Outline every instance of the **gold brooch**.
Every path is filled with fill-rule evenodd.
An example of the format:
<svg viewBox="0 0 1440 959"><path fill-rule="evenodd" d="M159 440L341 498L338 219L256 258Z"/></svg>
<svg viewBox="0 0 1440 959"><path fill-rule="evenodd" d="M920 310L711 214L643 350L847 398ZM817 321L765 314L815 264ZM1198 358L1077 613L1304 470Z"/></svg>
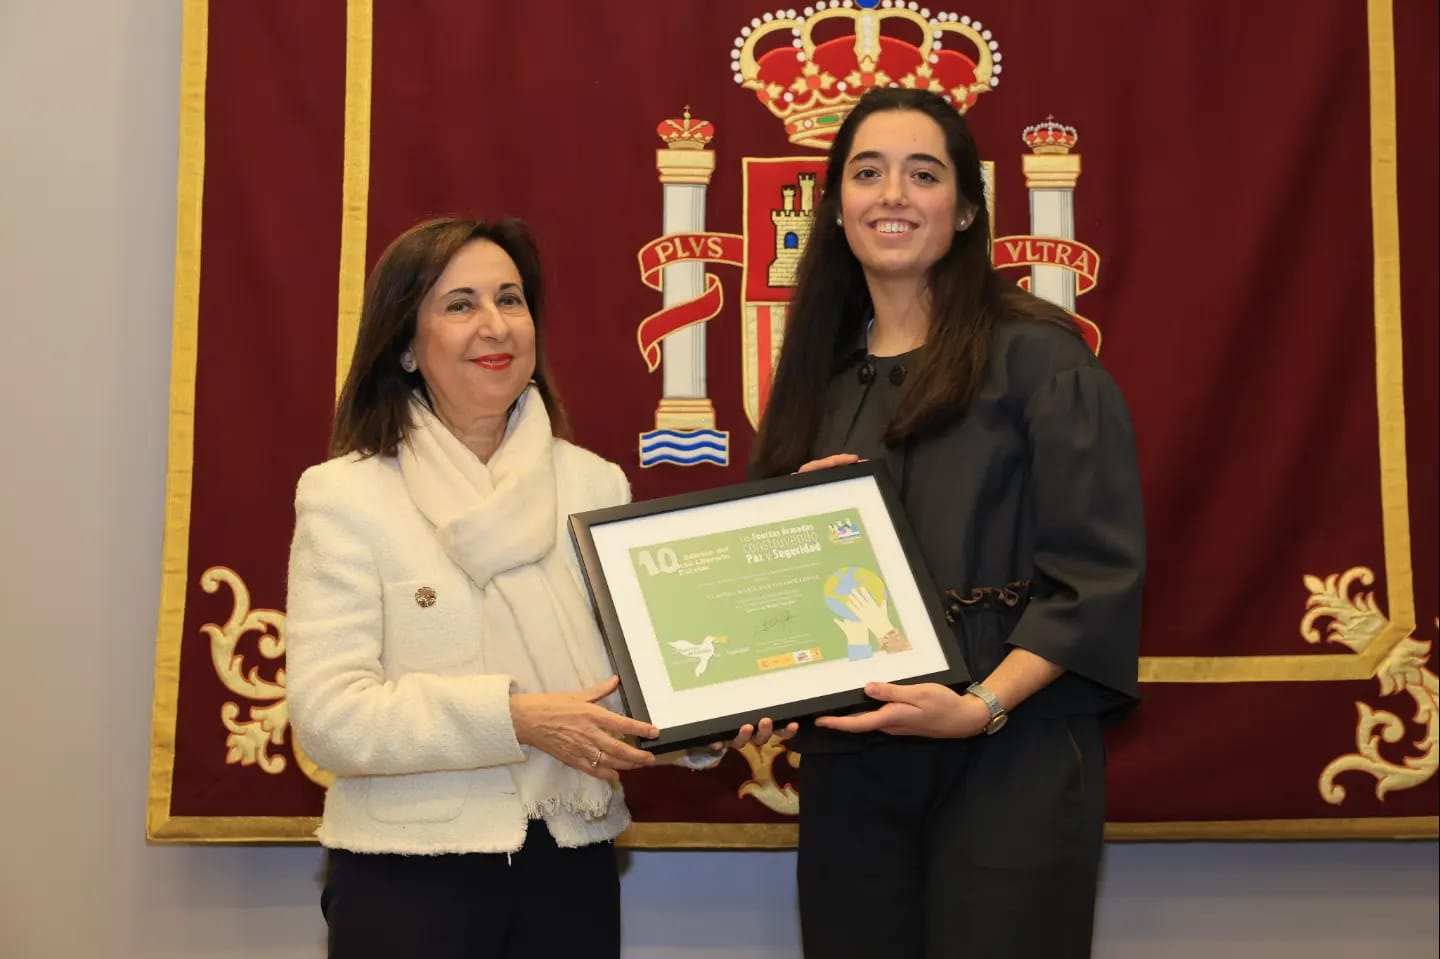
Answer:
<svg viewBox="0 0 1440 959"><path fill-rule="evenodd" d="M428 586L423 586L416 590L414 597L416 602L420 607L425 608L431 607L436 603L437 597L436 591L432 588Z"/></svg>

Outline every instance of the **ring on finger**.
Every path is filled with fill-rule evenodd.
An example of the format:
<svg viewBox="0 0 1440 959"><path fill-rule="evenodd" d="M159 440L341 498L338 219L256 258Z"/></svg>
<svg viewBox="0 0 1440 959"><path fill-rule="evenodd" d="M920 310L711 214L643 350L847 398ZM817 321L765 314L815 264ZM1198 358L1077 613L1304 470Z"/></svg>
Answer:
<svg viewBox="0 0 1440 959"><path fill-rule="evenodd" d="M602 748L597 747L594 758L590 762L591 768L598 768L605 754Z"/></svg>

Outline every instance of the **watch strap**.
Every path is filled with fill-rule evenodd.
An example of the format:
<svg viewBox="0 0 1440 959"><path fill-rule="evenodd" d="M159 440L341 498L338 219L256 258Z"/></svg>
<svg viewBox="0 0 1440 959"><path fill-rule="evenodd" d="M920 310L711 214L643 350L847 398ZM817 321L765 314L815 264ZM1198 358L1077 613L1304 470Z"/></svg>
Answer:
<svg viewBox="0 0 1440 959"><path fill-rule="evenodd" d="M965 690L966 694L975 696L984 703L990 715L990 719L985 728L987 734L998 730L1007 714L1005 709L996 696L979 682L972 682Z"/></svg>

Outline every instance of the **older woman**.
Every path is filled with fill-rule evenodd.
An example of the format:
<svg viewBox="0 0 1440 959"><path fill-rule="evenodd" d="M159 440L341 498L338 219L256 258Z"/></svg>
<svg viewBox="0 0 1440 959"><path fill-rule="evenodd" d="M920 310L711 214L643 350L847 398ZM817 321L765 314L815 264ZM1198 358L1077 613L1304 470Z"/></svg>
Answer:
<svg viewBox="0 0 1440 959"><path fill-rule="evenodd" d="M446 218L419 224L391 243L369 276L354 358L337 407L328 462L306 471L298 485L289 578L287 672L292 723L307 752L334 776L317 836L330 852L323 898L332 956L619 956L619 889L612 841L629 823L618 774L656 761L621 737L658 735L656 728L618 713L617 687L563 527L569 513L628 502L628 484L620 468L566 441L567 423L543 361L540 260L524 224Z"/></svg>

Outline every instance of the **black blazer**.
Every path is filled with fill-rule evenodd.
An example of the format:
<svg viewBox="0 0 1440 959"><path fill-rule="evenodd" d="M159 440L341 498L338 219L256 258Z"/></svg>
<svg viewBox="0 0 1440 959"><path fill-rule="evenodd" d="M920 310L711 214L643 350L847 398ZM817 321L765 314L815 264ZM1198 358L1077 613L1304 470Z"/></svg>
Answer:
<svg viewBox="0 0 1440 959"><path fill-rule="evenodd" d="M845 451L883 461L899 489L928 571L943 593L971 673L982 681L1014 646L1027 649L1065 668L1066 674L1020 706L1027 715L1097 714L1106 719L1120 718L1137 700L1138 648L1146 542L1132 422L1118 386L1079 337L1055 325L1031 320L998 323L992 339L990 369L970 406L946 422L889 449L880 440L908 376L925 358L923 349L899 357L879 358L857 351L832 378L827 393L824 420L811 450L815 458ZM803 752L812 731L795 744Z"/></svg>

